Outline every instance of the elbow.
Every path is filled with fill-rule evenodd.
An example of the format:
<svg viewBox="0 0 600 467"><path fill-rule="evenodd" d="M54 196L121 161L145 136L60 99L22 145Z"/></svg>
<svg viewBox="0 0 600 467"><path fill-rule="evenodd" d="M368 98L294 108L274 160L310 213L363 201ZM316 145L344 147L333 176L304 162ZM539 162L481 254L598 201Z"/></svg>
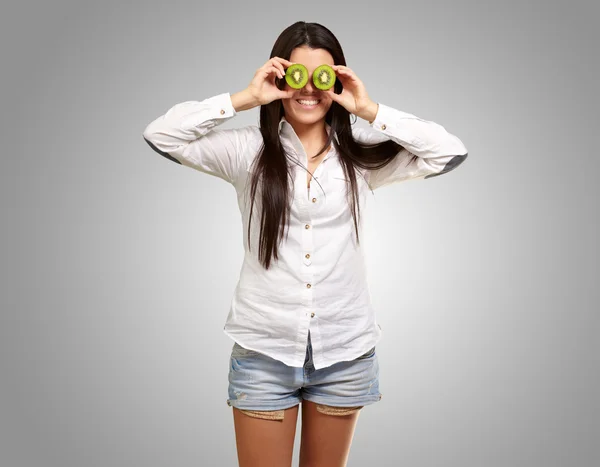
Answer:
<svg viewBox="0 0 600 467"><path fill-rule="evenodd" d="M462 141L457 137L453 135L453 140L454 144L452 146L448 151L448 153L451 157L451 159L447 161L443 169L440 174L449 172L455 169L459 166L464 163L468 156L468 150Z"/></svg>
<svg viewBox="0 0 600 467"><path fill-rule="evenodd" d="M157 147L153 140L153 134L148 127L147 127L142 134L143 139L153 151L167 159L178 164L181 164L181 162L173 156Z"/></svg>
<svg viewBox="0 0 600 467"><path fill-rule="evenodd" d="M460 151L457 152L457 154L460 154L463 158L463 160L467 158L468 156L468 150L461 140L460 145Z"/></svg>
<svg viewBox="0 0 600 467"><path fill-rule="evenodd" d="M443 152L447 155L443 156L444 164L439 171L440 164L437 165L438 170L433 171L424 177L426 179L441 175L452 171L464 163L468 156L468 150L462 141L456 135L449 134L450 138L445 146Z"/></svg>
<svg viewBox="0 0 600 467"><path fill-rule="evenodd" d="M461 155L459 156L463 157L463 161L468 155L468 150L462 140L457 137L458 136L452 135L453 137L454 142L453 147L451 154Z"/></svg>
<svg viewBox="0 0 600 467"><path fill-rule="evenodd" d="M151 142L155 143L158 135L165 132L165 128L160 124L161 118L154 119L147 124L142 133L143 139L147 142Z"/></svg>
<svg viewBox="0 0 600 467"><path fill-rule="evenodd" d="M151 121L144 129L142 133L142 135L143 139L147 142L152 141L153 135L153 125Z"/></svg>
<svg viewBox="0 0 600 467"><path fill-rule="evenodd" d="M449 172L455 169L459 166L464 163L464 162L468 156L468 153L465 148L464 154L459 154L451 156L451 158L444 166L441 171L433 173L428 174L425 178L426 179L441 175Z"/></svg>
<svg viewBox="0 0 600 467"><path fill-rule="evenodd" d="M143 140L154 150L156 151L157 150L156 146L153 142L153 133L151 128L151 124L148 124L144 130L143 129L142 136Z"/></svg>
<svg viewBox="0 0 600 467"><path fill-rule="evenodd" d="M468 156L468 153L465 147L465 152L457 155L454 155L445 165L441 173L444 173L449 172L455 169L465 162Z"/></svg>

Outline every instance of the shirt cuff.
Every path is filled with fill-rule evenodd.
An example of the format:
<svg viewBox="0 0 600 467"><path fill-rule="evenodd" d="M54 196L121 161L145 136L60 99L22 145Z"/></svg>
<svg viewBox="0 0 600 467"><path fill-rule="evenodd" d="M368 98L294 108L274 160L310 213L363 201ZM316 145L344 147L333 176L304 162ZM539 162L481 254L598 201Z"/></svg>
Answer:
<svg viewBox="0 0 600 467"><path fill-rule="evenodd" d="M201 101L189 101L184 103L185 107L180 107L185 114L181 123L181 128L185 130L209 129L221 123L221 120L225 120L234 116L237 114L232 103L230 94L228 92L212 96Z"/></svg>
<svg viewBox="0 0 600 467"><path fill-rule="evenodd" d="M392 123L404 118L411 119L419 119L415 115L396 109L392 108L381 103L378 103L378 111L375 118L373 122L369 124L372 128L385 132Z"/></svg>
<svg viewBox="0 0 600 467"><path fill-rule="evenodd" d="M379 103L379 108L375 119L370 126L376 130L382 133L414 154L419 154L427 146L426 140L434 138L432 122L427 122L412 114ZM423 127L421 123L431 125L431 134L423 133L429 130L429 126ZM434 146L439 145L434 142Z"/></svg>
<svg viewBox="0 0 600 467"><path fill-rule="evenodd" d="M206 101L210 103L215 107L210 110L215 113L211 118L229 118L235 116L237 113L234 108L232 102L230 93L226 92L210 97Z"/></svg>

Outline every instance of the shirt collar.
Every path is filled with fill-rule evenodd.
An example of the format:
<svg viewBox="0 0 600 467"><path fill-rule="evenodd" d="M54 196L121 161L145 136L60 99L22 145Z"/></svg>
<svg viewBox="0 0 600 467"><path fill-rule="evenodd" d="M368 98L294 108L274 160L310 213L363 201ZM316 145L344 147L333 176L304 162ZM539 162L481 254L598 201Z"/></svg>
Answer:
<svg viewBox="0 0 600 467"><path fill-rule="evenodd" d="M288 131L292 133L295 133L292 126L287 120L284 115L280 119L278 127L278 131L280 134L283 130ZM331 130L331 126L326 122L325 121L326 130L328 135L329 135ZM339 144L339 140L337 135L338 134L334 133L334 137L335 141Z"/></svg>

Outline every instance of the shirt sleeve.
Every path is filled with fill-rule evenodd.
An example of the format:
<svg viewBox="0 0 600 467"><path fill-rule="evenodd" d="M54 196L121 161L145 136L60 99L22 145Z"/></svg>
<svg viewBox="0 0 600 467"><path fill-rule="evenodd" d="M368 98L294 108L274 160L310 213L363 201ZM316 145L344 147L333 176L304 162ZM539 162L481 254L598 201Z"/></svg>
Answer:
<svg viewBox="0 0 600 467"><path fill-rule="evenodd" d="M448 172L454 169L464 162L468 155L468 151L460 139L447 131L444 127L436 123L422 119L410 114L379 103L378 111L375 120L369 124L369 128L353 128L353 136L358 142L370 144L382 142L390 139L403 146L394 159L385 167L368 171L369 186L374 189L394 183L410 180L431 178Z"/></svg>
<svg viewBox="0 0 600 467"><path fill-rule="evenodd" d="M223 93L200 101L187 101L174 105L164 114L148 124L143 133L143 138L154 151L172 161L222 179L234 185L241 168L244 166L242 149L247 147L247 142L254 132L250 126L236 129L218 129L214 128L237 115L229 93Z"/></svg>

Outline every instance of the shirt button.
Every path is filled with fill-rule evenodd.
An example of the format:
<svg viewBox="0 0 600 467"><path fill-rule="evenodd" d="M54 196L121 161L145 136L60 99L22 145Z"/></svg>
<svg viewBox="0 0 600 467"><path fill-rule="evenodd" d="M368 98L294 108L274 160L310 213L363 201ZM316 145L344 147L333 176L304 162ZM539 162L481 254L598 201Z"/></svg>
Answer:
<svg viewBox="0 0 600 467"><path fill-rule="evenodd" d="M316 198L312 198L312 202L315 203L316 202Z"/></svg>
<svg viewBox="0 0 600 467"><path fill-rule="evenodd" d="M305 258L309 259L310 258L310 254L307 253L305 256Z"/></svg>
<svg viewBox="0 0 600 467"><path fill-rule="evenodd" d="M384 123L381 127L382 130L385 130L386 129L386 125Z"/></svg>
<svg viewBox="0 0 600 467"><path fill-rule="evenodd" d="M313 311L311 314L311 317L314 317L315 315L315 314Z"/></svg>
<svg viewBox="0 0 600 467"><path fill-rule="evenodd" d="M220 112L221 115L225 114L225 110L223 109L221 109Z"/></svg>
<svg viewBox="0 0 600 467"><path fill-rule="evenodd" d="M309 283L307 284L306 285L307 288L311 288L311 284Z"/></svg>
<svg viewBox="0 0 600 467"><path fill-rule="evenodd" d="M305 227L305 229L309 229L310 227L310 225L306 224Z"/></svg>

